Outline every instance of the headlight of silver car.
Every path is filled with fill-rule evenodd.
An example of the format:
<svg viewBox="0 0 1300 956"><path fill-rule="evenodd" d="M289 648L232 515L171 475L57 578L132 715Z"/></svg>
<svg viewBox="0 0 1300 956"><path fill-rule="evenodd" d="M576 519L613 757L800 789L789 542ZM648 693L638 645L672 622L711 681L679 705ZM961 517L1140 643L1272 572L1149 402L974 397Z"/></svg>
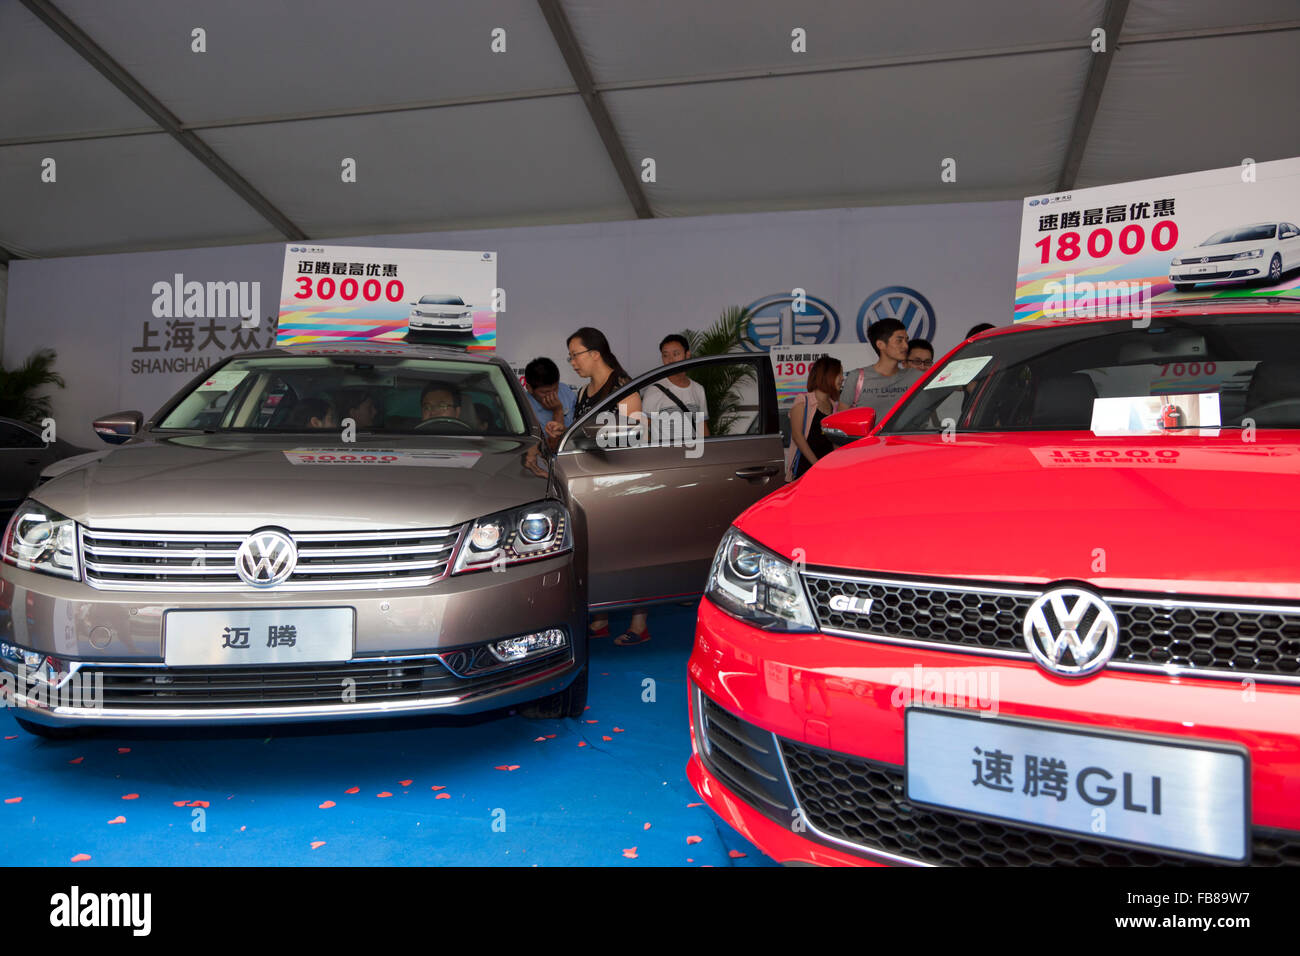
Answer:
<svg viewBox="0 0 1300 956"><path fill-rule="evenodd" d="M816 625L797 571L791 562L759 546L732 527L724 536L715 555L709 577L706 596L723 610L735 617L766 630L789 632L816 631Z"/></svg>
<svg viewBox="0 0 1300 956"><path fill-rule="evenodd" d="M1263 254L1263 249L1256 249L1245 252L1239 253L1234 256L1234 259L1241 259L1262 258Z"/></svg>
<svg viewBox="0 0 1300 956"><path fill-rule="evenodd" d="M550 557L573 549L569 517L565 508L557 502L540 502L535 504L502 512L476 520L460 547L453 568L453 573L494 568Z"/></svg>
<svg viewBox="0 0 1300 956"><path fill-rule="evenodd" d="M72 520L32 500L26 500L15 512L6 528L0 548L0 559L19 568L79 579L76 526Z"/></svg>

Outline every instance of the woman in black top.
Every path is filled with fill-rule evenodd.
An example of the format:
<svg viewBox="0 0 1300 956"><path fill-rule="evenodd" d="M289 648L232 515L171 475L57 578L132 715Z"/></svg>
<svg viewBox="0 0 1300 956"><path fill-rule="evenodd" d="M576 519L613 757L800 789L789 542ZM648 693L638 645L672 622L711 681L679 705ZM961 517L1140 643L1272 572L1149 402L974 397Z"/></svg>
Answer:
<svg viewBox="0 0 1300 956"><path fill-rule="evenodd" d="M819 460L834 449L828 437L822 432L821 423L824 418L839 410L836 398L843 386L844 372L840 360L824 356L815 361L809 372L808 391L797 397L790 410L791 442L794 454L791 479L798 479Z"/></svg>
<svg viewBox="0 0 1300 956"><path fill-rule="evenodd" d="M575 373L588 380L577 395L574 413L574 422L602 403L620 387L630 381L630 377L612 353L606 336L595 328L583 327L568 338L568 359ZM642 643L650 639L647 623L647 614L644 609L636 609L628 630L614 640L623 646ZM619 401L619 415L628 418L641 415L640 394L634 391ZM608 616L604 615L591 619L589 636L600 637L609 635ZM557 423L548 423L548 435L552 426Z"/></svg>

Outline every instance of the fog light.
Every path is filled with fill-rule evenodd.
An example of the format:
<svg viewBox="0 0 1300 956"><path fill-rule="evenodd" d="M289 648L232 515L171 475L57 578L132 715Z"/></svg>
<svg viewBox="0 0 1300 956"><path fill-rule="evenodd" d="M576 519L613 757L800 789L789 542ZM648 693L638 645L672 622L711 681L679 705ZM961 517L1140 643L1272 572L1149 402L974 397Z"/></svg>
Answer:
<svg viewBox="0 0 1300 956"><path fill-rule="evenodd" d="M488 644L489 650L501 662L514 662L533 656L567 646L568 639L564 629L552 628L544 631L494 642Z"/></svg>

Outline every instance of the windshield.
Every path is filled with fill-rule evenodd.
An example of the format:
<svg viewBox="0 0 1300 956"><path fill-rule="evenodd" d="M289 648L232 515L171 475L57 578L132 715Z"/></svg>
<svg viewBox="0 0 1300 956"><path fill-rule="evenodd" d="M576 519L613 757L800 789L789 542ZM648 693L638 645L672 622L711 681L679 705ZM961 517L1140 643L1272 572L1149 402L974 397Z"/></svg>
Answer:
<svg viewBox="0 0 1300 956"><path fill-rule="evenodd" d="M418 304L439 305L450 305L461 306L465 304L459 296L439 295L426 295L421 298Z"/></svg>
<svg viewBox="0 0 1300 956"><path fill-rule="evenodd" d="M1199 245L1204 246L1241 242L1265 240L1274 238L1276 230L1276 224L1267 224L1244 227L1238 227L1218 232Z"/></svg>
<svg viewBox="0 0 1300 956"><path fill-rule="evenodd" d="M952 355L899 407L882 428L881 434L1058 430L1092 430L1107 434L1146 433L1197 427L1300 427L1300 316L1231 315L1153 319L1149 327L1137 328L1129 321L1033 329L972 342Z"/></svg>
<svg viewBox="0 0 1300 956"><path fill-rule="evenodd" d="M358 356L308 357L237 358L222 365L172 407L160 424L160 429L198 429L215 432L293 433L341 431L350 418L358 433L391 434L524 434L526 422L505 375L497 365L450 360Z"/></svg>

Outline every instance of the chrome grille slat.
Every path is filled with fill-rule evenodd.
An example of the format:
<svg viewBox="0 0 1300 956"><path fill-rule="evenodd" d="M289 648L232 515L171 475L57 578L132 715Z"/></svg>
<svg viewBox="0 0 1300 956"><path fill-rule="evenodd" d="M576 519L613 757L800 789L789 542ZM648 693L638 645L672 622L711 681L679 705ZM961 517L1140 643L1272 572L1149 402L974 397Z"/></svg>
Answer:
<svg viewBox="0 0 1300 956"><path fill-rule="evenodd" d="M249 533L99 531L80 528L81 557L86 582L97 589L141 591L257 591L243 582L236 572L236 552ZM290 533L298 549L299 560L290 578L272 590L276 592L355 588L409 588L430 584L446 575L463 527L387 531Z"/></svg>
<svg viewBox="0 0 1300 956"><path fill-rule="evenodd" d="M831 634L1001 657L1032 659L1024 643L1022 625L1030 604L1045 588L913 580L846 572L811 570L802 575L820 628ZM1120 624L1120 640L1108 669L1149 671L1234 680L1244 678L1300 684L1300 605L1224 598L1161 598L1112 592L1101 592ZM831 609L832 594L873 600L868 615Z"/></svg>

